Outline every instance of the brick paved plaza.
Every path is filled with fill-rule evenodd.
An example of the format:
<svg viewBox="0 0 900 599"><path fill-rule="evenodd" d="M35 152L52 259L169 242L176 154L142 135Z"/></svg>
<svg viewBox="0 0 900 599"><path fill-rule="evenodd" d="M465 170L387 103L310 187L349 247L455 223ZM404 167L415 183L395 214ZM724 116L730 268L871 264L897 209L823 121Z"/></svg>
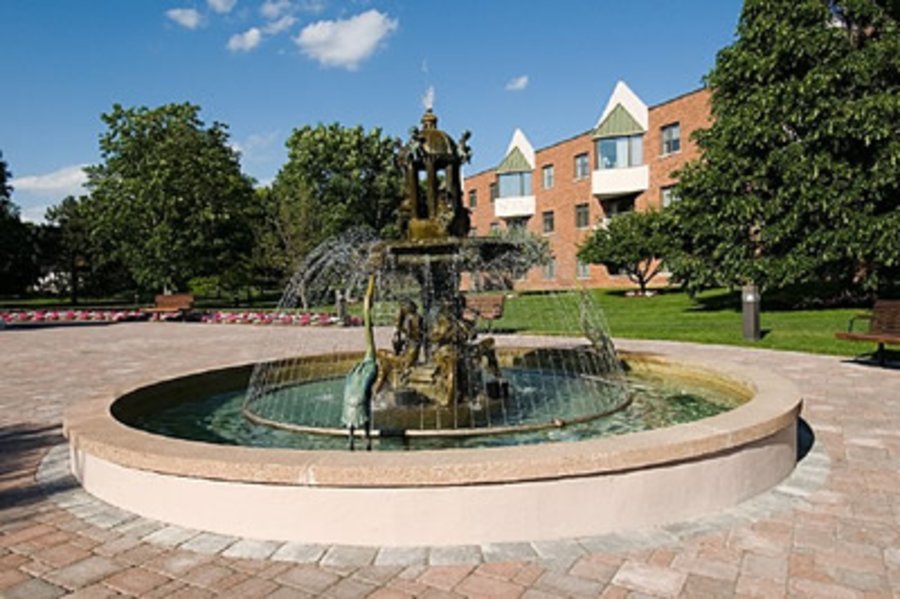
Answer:
<svg viewBox="0 0 900 599"><path fill-rule="evenodd" d="M73 402L99 392L114 390L149 375L165 377L200 368L244 363L304 351L325 351L360 347L359 330L278 328L170 323L129 324L0 330L0 596L12 598L137 596L156 597L309 597L818 597L900 597L900 369L875 367L832 357L673 343L621 341L623 349L656 351L675 358L742 361L777 373L795 382L804 399L803 416L815 434L815 445L792 476L778 487L731 510L697 520L615 535L550 542L440 548L326 547L235 539L173 527L129 514L91 499L66 476L67 460L61 429L62 412Z"/></svg>

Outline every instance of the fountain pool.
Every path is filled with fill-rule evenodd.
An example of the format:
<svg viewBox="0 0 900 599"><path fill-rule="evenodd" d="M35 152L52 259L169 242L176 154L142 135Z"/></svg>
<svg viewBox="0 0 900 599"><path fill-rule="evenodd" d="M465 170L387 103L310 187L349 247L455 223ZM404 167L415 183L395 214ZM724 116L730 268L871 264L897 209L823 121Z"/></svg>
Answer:
<svg viewBox="0 0 900 599"><path fill-rule="evenodd" d="M687 364L676 356L616 353L601 312L587 291L546 298L537 314L520 313L525 302L510 302L502 329L486 332L474 296L539 264L518 261L523 245L540 243L499 237L472 237L460 186L460 164L469 157L464 134L459 145L439 129L430 109L399 154L407 190L397 218L401 239L387 241L356 235L327 242L310 256L289 285L279 309L289 311L321 290L361 300L365 325L352 348L323 353L305 347L300 334L295 356L144 382L122 392L75 404L65 418L73 472L88 492L128 511L190 528L249 538L328 544L414 546L512 542L570 538L675 521L731 506L773 486L789 475L796 462L798 394L787 381L739 364ZM515 331L544 322L582 333L581 337L530 338Z"/></svg>

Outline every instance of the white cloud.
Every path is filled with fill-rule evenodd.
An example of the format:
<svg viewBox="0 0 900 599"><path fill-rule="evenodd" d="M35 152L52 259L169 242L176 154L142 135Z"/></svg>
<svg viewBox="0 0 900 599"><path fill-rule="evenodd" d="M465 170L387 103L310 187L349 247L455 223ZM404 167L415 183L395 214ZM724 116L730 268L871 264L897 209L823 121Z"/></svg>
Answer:
<svg viewBox="0 0 900 599"><path fill-rule="evenodd" d="M88 179L82 168L89 165L72 165L46 174L30 175L14 178L10 182L14 189L13 194L14 202L21 206L21 219L36 223L44 223L44 213L49 206L59 203L63 198L70 195L77 196L87 193L84 185Z"/></svg>
<svg viewBox="0 0 900 599"><path fill-rule="evenodd" d="M214 11L221 14L227 13L231 11L236 4L237 0L207 0L208 6Z"/></svg>
<svg viewBox="0 0 900 599"><path fill-rule="evenodd" d="M166 11L166 16L173 21L188 29L195 29L200 25L201 19L200 13L196 9L177 8Z"/></svg>
<svg viewBox="0 0 900 599"><path fill-rule="evenodd" d="M432 85L427 88L425 93L422 97L422 105L425 110L431 109L434 107L435 97L435 89L433 85Z"/></svg>
<svg viewBox="0 0 900 599"><path fill-rule="evenodd" d="M263 29L266 34L273 35L280 33L290 28L296 22L296 18L291 15L286 15L276 21L268 23Z"/></svg>
<svg viewBox="0 0 900 599"><path fill-rule="evenodd" d="M38 205L34 205L20 208L20 217L22 221L38 224L42 224L46 223L45 215L47 210L54 204L42 204Z"/></svg>
<svg viewBox="0 0 900 599"><path fill-rule="evenodd" d="M326 0L299 0L296 5L298 9L302 12L313 14L320 14L326 9Z"/></svg>
<svg viewBox="0 0 900 599"><path fill-rule="evenodd" d="M304 54L318 61L325 66L343 67L354 71L361 62L373 54L381 41L398 27L398 21L376 10L372 9L347 19L331 20L321 20L306 26L294 40Z"/></svg>
<svg viewBox="0 0 900 599"><path fill-rule="evenodd" d="M269 148L276 144L279 139L279 131L275 130L267 133L254 133L249 135L243 143L239 142L232 142L232 147L243 154L245 158L252 154Z"/></svg>
<svg viewBox="0 0 900 599"><path fill-rule="evenodd" d="M529 78L526 74L512 79L506 84L505 89L508 91L520 91L524 90L527 86L529 82Z"/></svg>
<svg viewBox="0 0 900 599"><path fill-rule="evenodd" d="M262 5L260 9L261 14L266 18L272 20L278 19L282 15L292 11L292 6L290 0L266 0Z"/></svg>
<svg viewBox="0 0 900 599"><path fill-rule="evenodd" d="M233 35L228 39L227 48L232 51L249 51L259 45L262 40L262 33L259 28L253 27L243 33Z"/></svg>
<svg viewBox="0 0 900 599"><path fill-rule="evenodd" d="M27 192L44 195L49 194L57 194L61 196L70 195L76 195L84 192L83 184L88 180L83 169L88 165L75 165L62 168L53 172L41 175L33 175L15 178L10 182L16 192Z"/></svg>

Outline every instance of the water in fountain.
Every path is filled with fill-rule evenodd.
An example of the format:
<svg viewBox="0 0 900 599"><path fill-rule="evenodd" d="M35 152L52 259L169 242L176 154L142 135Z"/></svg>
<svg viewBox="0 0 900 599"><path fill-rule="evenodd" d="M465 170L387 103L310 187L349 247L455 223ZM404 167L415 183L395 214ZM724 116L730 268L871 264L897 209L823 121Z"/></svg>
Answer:
<svg viewBox="0 0 900 599"><path fill-rule="evenodd" d="M468 211L462 204L460 165L470 158L466 132L458 143L437 127L437 118L429 109L397 155L404 174L405 194L397 213L401 239L383 242L361 229L327 241L308 256L288 287L278 309L284 311L337 294L344 300L361 297L363 280L370 281L366 295L366 367L358 355L334 353L315 358L307 356L260 365L254 371L243 409L245 417L258 424L311 433L339 433L341 425L371 425L380 433L406 436L465 436L519 432L591 421L626 407L630 399L602 315L587 293L570 293L561 298L540 298L541 314L527 315L528 302L511 301L495 336L479 330L479 307L486 303L476 292L499 284L506 294L512 281L538 262L541 244L525 235L471 237ZM551 332L580 333L581 341L512 339L507 333L540 330L543 325ZM373 334L375 324L383 328L380 337Z"/></svg>
<svg viewBox="0 0 900 599"><path fill-rule="evenodd" d="M448 283L457 297L461 277L469 287L485 287L516 275L510 263L522 248L507 239L497 252L475 251L466 239L452 256L416 253L413 260L403 253L387 252L370 232L358 229L328 240L310 254L289 284L278 308L282 313L294 310L304 302L320 302L333 297L336 289L349 300L360 299L368 273L374 273L376 285L373 319L379 341L379 362L385 382L373 397L372 426L384 434L427 435L483 435L561 426L597 418L626 406L629 397L602 312L587 292L568 292L507 299L504 318L493 323L490 335L472 314L447 319ZM296 357L258 365L254 370L243 410L253 421L291 430L339 434L344 377L359 356L338 351L313 359L299 346ZM470 366L453 369L457 385L451 390L439 381L441 357L448 354L441 338L456 335L455 355ZM413 333L419 344L412 353L403 343L414 320L419 331ZM565 336L522 337L523 333L569 334Z"/></svg>

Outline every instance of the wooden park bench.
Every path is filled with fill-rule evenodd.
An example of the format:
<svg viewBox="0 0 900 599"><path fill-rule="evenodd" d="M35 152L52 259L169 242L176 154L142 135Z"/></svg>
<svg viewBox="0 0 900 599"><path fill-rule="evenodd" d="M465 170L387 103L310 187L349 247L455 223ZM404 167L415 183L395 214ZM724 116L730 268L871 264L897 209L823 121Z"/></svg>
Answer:
<svg viewBox="0 0 900 599"><path fill-rule="evenodd" d="M492 295L467 295L465 299L466 300L464 318L474 321L480 319L488 321L488 330L491 330L492 321L503 317L503 310L505 299L504 295L490 294Z"/></svg>
<svg viewBox="0 0 900 599"><path fill-rule="evenodd" d="M876 355L880 366L885 366L885 344L900 345L900 300L876 300L871 314L857 315L848 322L848 332L839 332L835 334L836 338L846 340L868 341L877 343L878 347ZM869 320L869 329L867 333L853 331L854 322L858 320Z"/></svg>
<svg viewBox="0 0 900 599"><path fill-rule="evenodd" d="M140 309L142 312L148 314L169 314L178 313L184 319L193 308L194 302L194 296L191 294L160 294L155 296L155 303L153 307L145 308Z"/></svg>

